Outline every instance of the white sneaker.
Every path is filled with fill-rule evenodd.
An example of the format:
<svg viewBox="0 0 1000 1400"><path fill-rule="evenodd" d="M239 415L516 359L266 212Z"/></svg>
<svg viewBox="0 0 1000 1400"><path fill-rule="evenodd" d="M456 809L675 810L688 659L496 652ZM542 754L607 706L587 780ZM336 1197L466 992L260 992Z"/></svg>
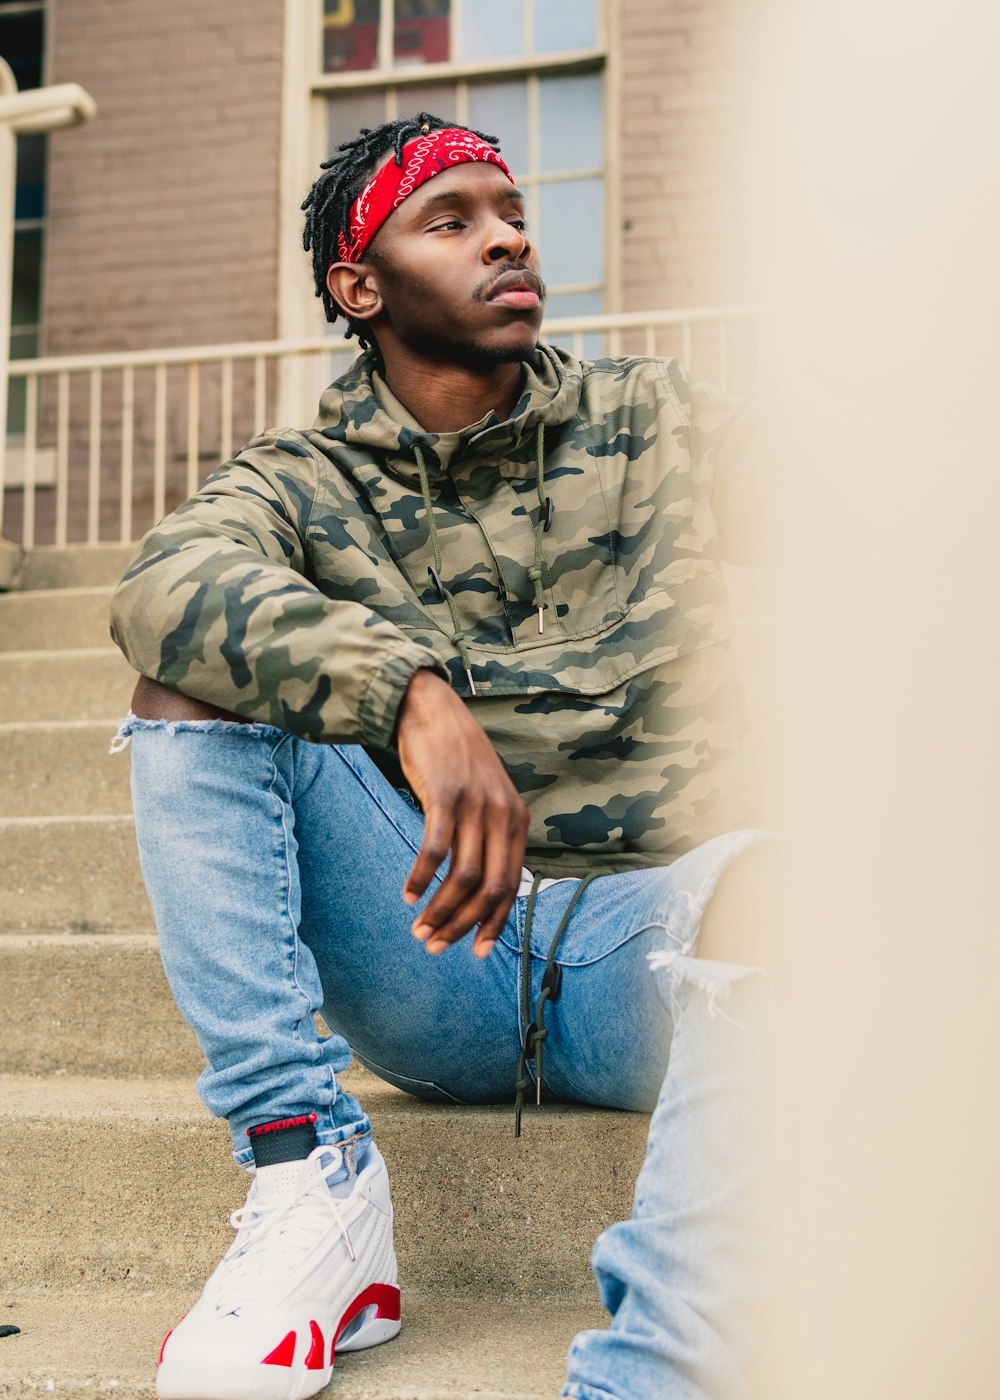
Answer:
<svg viewBox="0 0 1000 1400"><path fill-rule="evenodd" d="M160 1354L156 1391L161 1400L300 1400L321 1390L332 1378L335 1352L368 1348L399 1334L400 1310L388 1177L382 1156L372 1144L357 1177L331 1188L328 1181L343 1164L339 1148L317 1146L306 1159L258 1168L244 1206L230 1217L238 1235L192 1309L165 1338Z"/></svg>

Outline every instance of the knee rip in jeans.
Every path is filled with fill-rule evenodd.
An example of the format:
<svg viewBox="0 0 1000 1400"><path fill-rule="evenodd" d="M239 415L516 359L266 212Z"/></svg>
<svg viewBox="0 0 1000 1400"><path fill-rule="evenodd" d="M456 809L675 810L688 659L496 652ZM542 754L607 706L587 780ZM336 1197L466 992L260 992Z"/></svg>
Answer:
<svg viewBox="0 0 1000 1400"><path fill-rule="evenodd" d="M169 720L140 718L130 712L123 720L110 744L109 753L114 754L121 752L127 747L134 733L141 731L164 731L171 736L186 732L205 734L228 732L265 732L271 730L272 726L256 722L240 723L216 718L201 720Z"/></svg>
<svg viewBox="0 0 1000 1400"><path fill-rule="evenodd" d="M653 951L647 954L647 962L654 975L666 973L671 999L685 986L706 997L710 1017L717 1015L734 1024L739 1024L721 1008L732 1000L734 987L743 980L767 977L764 969L754 965L741 965L707 960L693 955L696 936L692 936L685 944ZM665 925L659 925L670 939L677 941Z"/></svg>

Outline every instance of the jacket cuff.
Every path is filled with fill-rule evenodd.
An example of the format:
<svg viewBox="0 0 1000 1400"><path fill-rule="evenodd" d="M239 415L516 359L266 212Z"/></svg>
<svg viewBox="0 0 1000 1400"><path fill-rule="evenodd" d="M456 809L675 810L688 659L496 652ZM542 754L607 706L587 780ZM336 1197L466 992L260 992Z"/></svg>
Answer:
<svg viewBox="0 0 1000 1400"><path fill-rule="evenodd" d="M361 700L358 714L361 742L385 750L393 746L397 713L410 680L417 670L425 668L433 669L450 683L448 673L432 651L419 645L409 644L404 648L394 651L374 673Z"/></svg>

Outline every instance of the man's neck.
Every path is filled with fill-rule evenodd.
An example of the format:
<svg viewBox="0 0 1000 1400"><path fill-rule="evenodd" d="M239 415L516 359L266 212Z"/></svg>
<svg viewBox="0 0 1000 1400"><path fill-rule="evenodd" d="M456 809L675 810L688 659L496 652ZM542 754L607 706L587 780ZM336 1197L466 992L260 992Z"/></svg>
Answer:
<svg viewBox="0 0 1000 1400"><path fill-rule="evenodd" d="M457 366L430 366L407 359L386 361L385 379L393 394L425 431L436 433L455 432L481 420L492 410L501 421L508 418L519 396L522 379L521 363L500 364L481 371Z"/></svg>

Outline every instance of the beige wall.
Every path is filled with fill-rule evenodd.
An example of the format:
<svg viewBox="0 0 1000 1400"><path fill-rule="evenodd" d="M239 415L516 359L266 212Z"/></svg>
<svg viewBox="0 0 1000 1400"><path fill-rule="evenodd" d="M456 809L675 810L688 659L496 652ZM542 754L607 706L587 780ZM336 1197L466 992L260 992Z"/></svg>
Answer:
<svg viewBox="0 0 1000 1400"><path fill-rule="evenodd" d="M752 7L734 0L620 0L618 6L622 216L622 303L625 310L722 304L749 299L737 249L740 191L740 131L745 116L749 45L745 31Z"/></svg>
<svg viewBox="0 0 1000 1400"><path fill-rule="evenodd" d="M43 352L52 354L263 338L276 334L277 204L281 101L282 2L271 0L51 0L49 82L79 81L96 98L99 118L88 127L54 136L51 142L50 209L44 281Z"/></svg>

